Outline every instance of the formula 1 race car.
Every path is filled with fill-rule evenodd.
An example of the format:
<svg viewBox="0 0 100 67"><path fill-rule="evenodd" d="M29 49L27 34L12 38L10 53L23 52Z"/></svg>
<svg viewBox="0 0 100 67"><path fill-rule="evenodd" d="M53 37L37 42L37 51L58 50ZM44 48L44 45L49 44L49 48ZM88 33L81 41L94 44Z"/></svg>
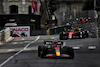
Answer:
<svg viewBox="0 0 100 67"><path fill-rule="evenodd" d="M11 35L9 36L16 37L20 37L22 36L18 33L12 32L11 30Z"/></svg>
<svg viewBox="0 0 100 67"><path fill-rule="evenodd" d="M88 38L89 34L89 31L84 31L80 29L75 30L77 29L73 30L72 29L64 32L61 32L59 38L60 40L67 39L75 39Z"/></svg>
<svg viewBox="0 0 100 67"><path fill-rule="evenodd" d="M63 42L59 41L56 42L52 41L45 41L44 44L44 46L38 46L38 56L42 58L47 57L61 58L68 58L73 59L74 57L74 52L72 47L64 46L63 47Z"/></svg>

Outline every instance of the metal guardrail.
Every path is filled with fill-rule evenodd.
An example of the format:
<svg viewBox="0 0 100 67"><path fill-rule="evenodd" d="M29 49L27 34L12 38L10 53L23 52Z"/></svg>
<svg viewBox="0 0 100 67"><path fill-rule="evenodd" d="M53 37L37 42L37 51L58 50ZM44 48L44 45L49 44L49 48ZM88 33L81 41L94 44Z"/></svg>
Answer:
<svg viewBox="0 0 100 67"><path fill-rule="evenodd" d="M8 27L7 29L1 30L0 33L0 42L6 42L8 38L9 39L11 37L10 34L10 29Z"/></svg>

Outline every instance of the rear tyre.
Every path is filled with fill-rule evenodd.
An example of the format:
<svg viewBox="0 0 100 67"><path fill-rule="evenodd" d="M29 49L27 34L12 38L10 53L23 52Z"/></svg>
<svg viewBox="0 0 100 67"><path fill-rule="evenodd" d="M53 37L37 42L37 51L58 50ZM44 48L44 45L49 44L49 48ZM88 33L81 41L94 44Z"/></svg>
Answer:
<svg viewBox="0 0 100 67"><path fill-rule="evenodd" d="M89 36L89 31L86 31L82 34L84 38L88 38Z"/></svg>
<svg viewBox="0 0 100 67"><path fill-rule="evenodd" d="M88 36L90 35L86 34L86 38L90 37Z"/></svg>
<svg viewBox="0 0 100 67"><path fill-rule="evenodd" d="M86 32L86 38L90 37L89 36L89 32L87 30Z"/></svg>

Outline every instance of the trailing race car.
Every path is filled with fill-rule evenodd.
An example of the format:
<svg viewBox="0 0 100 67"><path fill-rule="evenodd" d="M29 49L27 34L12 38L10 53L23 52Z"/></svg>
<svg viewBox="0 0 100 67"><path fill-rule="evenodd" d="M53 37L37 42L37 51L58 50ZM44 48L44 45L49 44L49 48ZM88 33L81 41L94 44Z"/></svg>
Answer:
<svg viewBox="0 0 100 67"><path fill-rule="evenodd" d="M11 30L11 36L14 37L20 37L22 36L18 33L12 32Z"/></svg>
<svg viewBox="0 0 100 67"><path fill-rule="evenodd" d="M43 46L38 46L38 56L42 58L45 57L49 57L62 58L68 58L73 59L74 57L74 52L72 47L64 46L63 47L63 42L59 41L45 41Z"/></svg>
<svg viewBox="0 0 100 67"><path fill-rule="evenodd" d="M89 31L84 31L80 28L78 28L74 30L73 29L69 29L68 31L61 32L59 38L60 40L67 39L75 39L80 38L78 39L83 38L88 38L89 34Z"/></svg>

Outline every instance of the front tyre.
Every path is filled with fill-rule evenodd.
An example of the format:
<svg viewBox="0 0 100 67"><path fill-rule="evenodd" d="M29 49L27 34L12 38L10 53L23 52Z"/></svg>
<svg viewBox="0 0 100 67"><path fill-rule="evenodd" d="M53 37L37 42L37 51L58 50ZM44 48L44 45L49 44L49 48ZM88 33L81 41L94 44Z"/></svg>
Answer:
<svg viewBox="0 0 100 67"><path fill-rule="evenodd" d="M38 46L38 56L42 58L45 56L46 56L47 50L48 49L44 46Z"/></svg>
<svg viewBox="0 0 100 67"><path fill-rule="evenodd" d="M71 57L68 58L73 59L74 59L74 51L72 47L68 47L66 46L64 47L63 48L62 54L63 52L63 54L67 54Z"/></svg>
<svg viewBox="0 0 100 67"><path fill-rule="evenodd" d="M72 47L68 47L67 49L69 56L70 54L70 59L74 59L74 51Z"/></svg>

